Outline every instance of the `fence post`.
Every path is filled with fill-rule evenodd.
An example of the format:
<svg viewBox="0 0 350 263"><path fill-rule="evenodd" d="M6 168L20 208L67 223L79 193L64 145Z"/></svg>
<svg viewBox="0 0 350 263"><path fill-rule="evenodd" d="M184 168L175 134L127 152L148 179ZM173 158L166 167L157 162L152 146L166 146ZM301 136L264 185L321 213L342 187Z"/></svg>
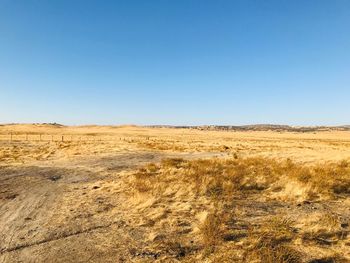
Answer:
<svg viewBox="0 0 350 263"><path fill-rule="evenodd" d="M61 141L63 142L64 140L64 136L62 135Z"/></svg>

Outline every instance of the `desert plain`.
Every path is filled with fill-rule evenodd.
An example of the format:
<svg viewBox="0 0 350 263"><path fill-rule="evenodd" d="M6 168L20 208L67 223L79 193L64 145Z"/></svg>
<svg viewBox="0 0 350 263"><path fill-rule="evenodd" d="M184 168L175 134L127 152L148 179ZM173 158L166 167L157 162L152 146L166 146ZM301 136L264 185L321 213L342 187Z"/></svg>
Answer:
<svg viewBox="0 0 350 263"><path fill-rule="evenodd" d="M117 126L67 126L48 124L0 125L0 262L247 262L302 262L313 263L350 262L350 131L333 129L302 132L283 130L276 131L264 130L229 131L163 127Z"/></svg>

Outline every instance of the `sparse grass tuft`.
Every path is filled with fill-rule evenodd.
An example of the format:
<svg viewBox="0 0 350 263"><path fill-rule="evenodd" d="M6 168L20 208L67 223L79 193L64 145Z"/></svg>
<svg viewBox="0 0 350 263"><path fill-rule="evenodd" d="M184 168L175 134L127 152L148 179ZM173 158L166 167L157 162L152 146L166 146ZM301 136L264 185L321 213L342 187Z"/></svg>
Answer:
<svg viewBox="0 0 350 263"><path fill-rule="evenodd" d="M222 228L223 224L222 219L218 212L216 211L214 212L209 214L206 218L201 227L201 231L203 240L203 244L206 251L206 253L210 253L214 251L215 247L221 242L222 236Z"/></svg>
<svg viewBox="0 0 350 263"><path fill-rule="evenodd" d="M252 244L251 248L247 252L246 256L247 260L253 261L258 259L260 262L273 263L296 263L301 262L301 253L288 244L295 238L295 234L291 225L293 223L288 219L280 217L274 217L266 222L262 225L250 231L249 240Z"/></svg>
<svg viewBox="0 0 350 263"><path fill-rule="evenodd" d="M150 191L153 187L153 182L160 168L156 164L152 163L151 163L140 169L134 174L135 179L134 182L134 187L140 192L145 192Z"/></svg>
<svg viewBox="0 0 350 263"><path fill-rule="evenodd" d="M302 238L304 242L312 242L317 243L323 245L333 245L346 238L349 233L341 227L341 223L338 216L330 213L322 214L322 217L317 221L316 228L311 230L312 231L307 231L303 234Z"/></svg>
<svg viewBox="0 0 350 263"><path fill-rule="evenodd" d="M280 245L276 246L269 246L263 247L257 250L256 249L256 253L261 262L268 263L297 263L302 262L300 253L294 249L289 246L285 245Z"/></svg>
<svg viewBox="0 0 350 263"><path fill-rule="evenodd" d="M162 166L165 167L176 168L180 168L187 162L184 159L180 158L166 158L168 159L163 159L161 163Z"/></svg>

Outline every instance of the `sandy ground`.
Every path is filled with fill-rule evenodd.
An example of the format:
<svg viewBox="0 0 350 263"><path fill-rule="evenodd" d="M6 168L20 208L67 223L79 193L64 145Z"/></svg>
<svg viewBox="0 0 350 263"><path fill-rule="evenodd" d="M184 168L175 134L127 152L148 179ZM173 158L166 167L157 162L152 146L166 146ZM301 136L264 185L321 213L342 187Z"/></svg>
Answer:
<svg viewBox="0 0 350 263"><path fill-rule="evenodd" d="M279 159L291 159L297 162L310 164L350 159L350 132L291 133L263 132L227 132L161 128L155 129L128 126L122 127L100 127L96 126L76 127L58 127L47 125L5 125L0 128L0 262L152 262L156 260L163 262L174 262L181 261L181 254L186 252L186 247L191 247L192 254L199 245L198 227L212 204L184 194L176 187L160 198L151 195L135 193L130 182L130 177L138 168L150 163L158 163L163 159L171 157L180 157L186 159L209 158L217 157L224 158L254 156L261 156ZM276 201L272 207L264 205L265 199L257 196L236 199L236 205L244 209L249 221L253 222L262 216L277 213L289 213L295 215L301 210L310 210L310 215L316 212L307 205L303 206ZM319 213L325 210L340 214L345 218L350 217L350 203L348 198L340 201L332 201L312 204ZM166 239L171 239L174 233L184 233L185 239L181 248L175 247L161 248ZM193 256L192 261L202 262L201 258ZM13 137L9 142L11 132ZM65 136L62 143L61 136Z"/></svg>

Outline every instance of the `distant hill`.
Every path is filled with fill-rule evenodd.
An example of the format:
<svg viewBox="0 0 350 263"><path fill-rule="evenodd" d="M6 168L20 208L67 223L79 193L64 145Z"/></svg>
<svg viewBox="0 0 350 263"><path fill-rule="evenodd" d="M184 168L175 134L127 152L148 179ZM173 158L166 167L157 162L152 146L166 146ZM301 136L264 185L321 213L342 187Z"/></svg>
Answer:
<svg viewBox="0 0 350 263"><path fill-rule="evenodd" d="M255 125L244 125L240 126L222 125L213 125L191 126L183 126L161 125L152 125L146 127L161 128L176 128L206 130L217 130L238 131L277 131L284 132L282 131L295 132L305 132L328 131L336 130L341 131L350 131L350 125L338 126L292 126L286 125L264 124L257 124Z"/></svg>

